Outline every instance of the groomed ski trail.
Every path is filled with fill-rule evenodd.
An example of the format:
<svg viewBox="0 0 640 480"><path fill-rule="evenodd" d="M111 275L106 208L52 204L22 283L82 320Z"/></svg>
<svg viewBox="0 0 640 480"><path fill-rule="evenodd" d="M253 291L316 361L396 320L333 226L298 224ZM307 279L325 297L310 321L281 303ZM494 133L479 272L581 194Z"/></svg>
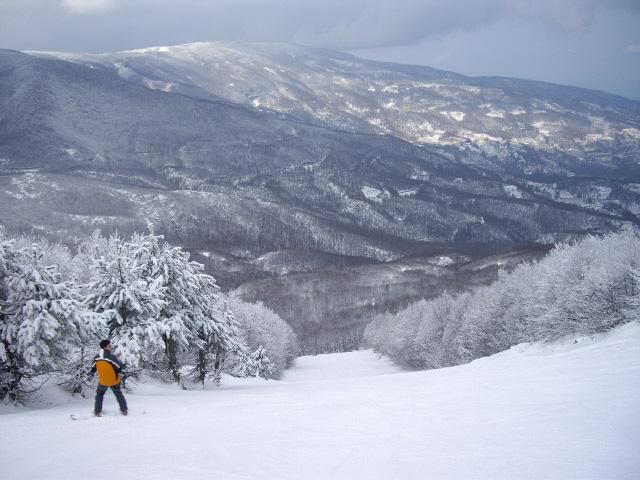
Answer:
<svg viewBox="0 0 640 480"><path fill-rule="evenodd" d="M424 372L403 372L369 351L300 358L282 381L225 378L223 386L205 391L181 391L176 387L150 382L138 385L136 392L127 396L132 416L120 417L114 398L105 398L105 416L94 421L71 422L68 415L82 410L91 413L92 397L46 408L28 410L8 409L0 417L0 462L6 479L170 479L174 480L225 479L295 480L302 479L536 479L636 479L640 471L640 325L633 323L597 338L543 345L522 345L463 366ZM152 415L135 415L148 410Z"/></svg>

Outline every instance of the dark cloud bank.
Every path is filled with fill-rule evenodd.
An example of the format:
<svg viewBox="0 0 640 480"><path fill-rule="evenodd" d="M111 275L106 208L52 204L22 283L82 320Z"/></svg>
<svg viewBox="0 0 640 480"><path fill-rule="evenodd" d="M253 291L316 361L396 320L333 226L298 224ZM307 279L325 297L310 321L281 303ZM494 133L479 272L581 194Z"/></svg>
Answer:
<svg viewBox="0 0 640 480"><path fill-rule="evenodd" d="M430 65L471 74L495 74L526 77L607 90L640 99L640 1L634 0L456 0L181 0L0 0L0 47L24 50L50 50L101 52L200 41L278 41L320 46L348 51L372 58Z"/></svg>

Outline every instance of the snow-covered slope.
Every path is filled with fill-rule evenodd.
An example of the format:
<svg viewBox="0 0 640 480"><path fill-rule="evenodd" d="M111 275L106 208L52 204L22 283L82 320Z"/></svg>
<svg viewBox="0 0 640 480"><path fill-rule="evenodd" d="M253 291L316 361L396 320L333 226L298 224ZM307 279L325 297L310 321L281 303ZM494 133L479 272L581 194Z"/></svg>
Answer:
<svg viewBox="0 0 640 480"><path fill-rule="evenodd" d="M222 388L212 391L183 391L148 383L129 396L132 415L124 419L115 412L115 400L108 398L106 417L74 422L67 417L73 412L89 412L92 400L79 400L47 409L20 411L0 416L0 463L5 477L13 479L178 479L391 479L635 479L640 471L640 402L640 325L632 322L596 339L582 338L549 345L523 345L464 366L424 372L402 373L369 351L302 358L282 382L227 379Z"/></svg>

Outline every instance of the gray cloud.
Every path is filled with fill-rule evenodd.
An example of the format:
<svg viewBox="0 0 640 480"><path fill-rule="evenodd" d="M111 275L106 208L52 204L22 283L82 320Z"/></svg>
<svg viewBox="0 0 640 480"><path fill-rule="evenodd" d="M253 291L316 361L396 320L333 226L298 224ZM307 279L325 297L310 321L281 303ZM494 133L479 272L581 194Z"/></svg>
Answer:
<svg viewBox="0 0 640 480"><path fill-rule="evenodd" d="M156 44L167 44L200 40L275 41L293 42L344 49L405 45L457 31L466 31L486 27L503 20L537 22L549 28L579 31L589 27L597 9L640 10L640 2L629 0L557 0L553 2L534 0L215 0L3 0L0 4L2 14L0 40L3 44L20 48L22 44L34 44L33 35L49 44L37 47L74 50L85 44L92 51L105 51Z"/></svg>
<svg viewBox="0 0 640 480"><path fill-rule="evenodd" d="M0 47L24 50L56 50L82 52L103 52L198 41L279 41L326 47L340 50L366 52L372 57L429 64L473 74L486 72L476 66L482 62L498 67L495 73L511 75L528 74L528 70L510 68L514 63L527 64L527 55L536 59L536 78L585 84L589 77L601 76L604 68L615 67L619 78L628 78L626 88L608 81L600 87L639 96L638 87L631 87L633 82L640 84L640 68L637 57L624 46L639 44L640 0L225 0L0 0ZM580 72L581 77L557 76L558 65ZM597 63L590 50L598 50L598 58L606 60L607 66ZM521 52L514 51L510 44L518 45ZM464 65L455 60L466 58ZM382 49L385 55L375 57Z"/></svg>
<svg viewBox="0 0 640 480"><path fill-rule="evenodd" d="M71 13L82 14L87 14L105 12L112 10L115 6L115 0L62 0L62 5L68 9Z"/></svg>

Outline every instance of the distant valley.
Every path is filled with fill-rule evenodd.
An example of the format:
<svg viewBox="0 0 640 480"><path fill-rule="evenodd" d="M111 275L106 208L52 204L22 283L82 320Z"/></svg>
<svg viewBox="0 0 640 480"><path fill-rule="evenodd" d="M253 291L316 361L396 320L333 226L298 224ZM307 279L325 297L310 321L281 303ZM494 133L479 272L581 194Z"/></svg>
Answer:
<svg viewBox="0 0 640 480"><path fill-rule="evenodd" d="M640 102L590 90L505 78L472 78L428 68L370 62L335 52L278 44L193 44L100 55L0 52L0 222L10 233L31 233L68 242L93 230L128 232L150 229L185 247L216 276L224 289L237 289L245 298L263 301L295 327L309 351L350 349L371 314L421 298L490 281L500 269L540 256L555 242L640 223Z"/></svg>

